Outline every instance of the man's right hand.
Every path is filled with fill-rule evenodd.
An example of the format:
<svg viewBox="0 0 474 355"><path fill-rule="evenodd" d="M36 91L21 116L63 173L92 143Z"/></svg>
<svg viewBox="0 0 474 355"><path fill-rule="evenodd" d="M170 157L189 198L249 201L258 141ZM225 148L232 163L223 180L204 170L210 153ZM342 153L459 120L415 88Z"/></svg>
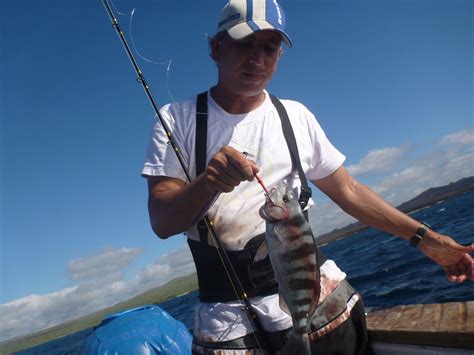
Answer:
<svg viewBox="0 0 474 355"><path fill-rule="evenodd" d="M162 176L148 177L148 184L149 197L148 206L151 224L154 231L160 238L166 238L190 229L197 219L205 213L210 206L209 202L219 193L231 191L243 181L251 181L259 170L255 162L248 160L244 154L231 147L225 146L211 159L205 172L189 183L176 178Z"/></svg>
<svg viewBox="0 0 474 355"><path fill-rule="evenodd" d="M230 192L243 181L251 181L255 178L255 174L259 172L259 168L254 161L248 159L244 154L229 146L225 146L210 160L205 173L205 180L208 190L213 193L220 192Z"/></svg>

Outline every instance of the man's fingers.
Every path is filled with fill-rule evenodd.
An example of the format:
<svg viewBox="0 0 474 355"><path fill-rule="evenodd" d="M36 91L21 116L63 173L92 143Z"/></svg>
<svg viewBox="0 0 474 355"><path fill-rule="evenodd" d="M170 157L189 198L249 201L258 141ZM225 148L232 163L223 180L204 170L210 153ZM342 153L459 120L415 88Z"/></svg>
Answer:
<svg viewBox="0 0 474 355"><path fill-rule="evenodd" d="M452 282L461 282L459 281L459 277L460 275L459 270L456 265L450 265L445 267L445 270L448 280Z"/></svg>
<svg viewBox="0 0 474 355"><path fill-rule="evenodd" d="M457 266L459 270L460 273L458 278L459 282L462 282L470 278L470 268L468 268L461 260L461 262L457 264Z"/></svg>
<svg viewBox="0 0 474 355"><path fill-rule="evenodd" d="M470 275L470 269L468 269L468 266L461 260L457 265L458 268L461 275L471 276Z"/></svg>
<svg viewBox="0 0 474 355"><path fill-rule="evenodd" d="M474 281L474 262L472 257L468 254L464 254L462 259L461 261L465 266L467 270L466 273L467 277L472 281Z"/></svg>
<svg viewBox="0 0 474 355"><path fill-rule="evenodd" d="M241 181L237 178L234 177L225 170L209 165L207 169L207 175L206 180L212 191L231 192L235 187L239 185Z"/></svg>
<svg viewBox="0 0 474 355"><path fill-rule="evenodd" d="M255 173L258 173L259 169L254 161L247 159L246 155L231 147L227 146L222 148L218 154L222 153L224 156L223 162L228 172L241 181L248 180L246 181L251 181L254 179Z"/></svg>
<svg viewBox="0 0 474 355"><path fill-rule="evenodd" d="M219 178L218 176L214 175L208 175L206 181L208 185L212 191L223 192L230 192L234 189L236 185L230 184L227 182Z"/></svg>
<svg viewBox="0 0 474 355"><path fill-rule="evenodd" d="M251 160L247 159L245 155L239 152L236 154L229 155L229 161L237 170L241 174L242 180L252 181L254 179L255 175L259 170L255 162Z"/></svg>
<svg viewBox="0 0 474 355"><path fill-rule="evenodd" d="M210 189L214 191L227 192L231 191L243 181L252 181L259 170L255 162L247 159L246 156L232 147L226 146L221 149L210 161L206 170L206 180Z"/></svg>

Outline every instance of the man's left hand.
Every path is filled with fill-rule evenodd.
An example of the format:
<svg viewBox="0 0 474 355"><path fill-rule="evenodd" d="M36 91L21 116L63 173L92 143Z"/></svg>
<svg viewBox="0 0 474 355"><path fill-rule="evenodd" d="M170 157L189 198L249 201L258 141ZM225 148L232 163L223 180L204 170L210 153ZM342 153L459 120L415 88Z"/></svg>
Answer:
<svg viewBox="0 0 474 355"><path fill-rule="evenodd" d="M470 280L474 281L474 261L470 253L474 252L474 244L467 246L462 246L453 239L447 236L431 231L430 230L420 243L420 248L424 254L441 266L445 271L448 280L455 282L462 282L466 280Z"/></svg>

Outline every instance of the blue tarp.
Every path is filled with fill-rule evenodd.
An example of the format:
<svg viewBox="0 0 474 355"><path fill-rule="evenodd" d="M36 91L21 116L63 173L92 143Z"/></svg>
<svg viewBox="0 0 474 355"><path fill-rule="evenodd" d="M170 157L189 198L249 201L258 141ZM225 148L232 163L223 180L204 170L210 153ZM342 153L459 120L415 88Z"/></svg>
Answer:
<svg viewBox="0 0 474 355"><path fill-rule="evenodd" d="M165 311L159 307L154 305L148 305L141 307L128 310L108 316L95 328L93 333L88 337L84 349L84 354L166 354L172 355L191 354L192 337L184 324L176 320Z"/></svg>

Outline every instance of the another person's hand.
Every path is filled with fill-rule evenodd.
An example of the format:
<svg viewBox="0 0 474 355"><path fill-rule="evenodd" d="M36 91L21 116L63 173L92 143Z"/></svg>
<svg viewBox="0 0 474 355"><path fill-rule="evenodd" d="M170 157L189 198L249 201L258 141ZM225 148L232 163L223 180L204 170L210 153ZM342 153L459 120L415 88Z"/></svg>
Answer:
<svg viewBox="0 0 474 355"><path fill-rule="evenodd" d="M255 162L249 159L243 154L237 150L229 146L225 146L219 150L219 151L210 161L205 172L205 181L210 191L215 192L230 192L243 181L252 181L259 169Z"/></svg>
<svg viewBox="0 0 474 355"><path fill-rule="evenodd" d="M420 243L420 247L424 254L441 266L445 270L448 280L455 282L462 282L466 280L470 280L474 281L474 261L470 253L474 252L474 244L467 246L462 246L450 237L437 233L433 231L429 231L429 235L426 235Z"/></svg>

